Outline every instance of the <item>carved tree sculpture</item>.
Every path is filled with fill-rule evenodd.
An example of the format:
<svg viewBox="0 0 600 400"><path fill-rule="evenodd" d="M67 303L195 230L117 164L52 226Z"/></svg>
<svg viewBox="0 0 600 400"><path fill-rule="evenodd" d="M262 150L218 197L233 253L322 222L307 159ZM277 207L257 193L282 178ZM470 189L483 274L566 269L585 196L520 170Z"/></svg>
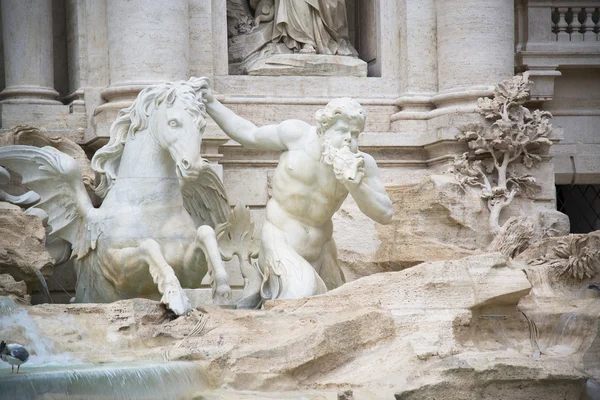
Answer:
<svg viewBox="0 0 600 400"><path fill-rule="evenodd" d="M482 98L478 100L479 111L491 124L474 123L461 126L456 137L460 142L466 142L470 150L454 161L453 171L462 186L467 185L481 188L481 197L486 200L490 215L489 220L490 228L498 240L503 228L499 222L501 211L508 206L517 195L532 197L541 190L534 177L529 174L519 174L515 169L513 163L520 162L528 168L541 161L539 153L541 149L552 144L548 137L552 130L549 120L552 116L549 112L537 110L532 112L523 105L529 97L529 85L528 72L520 76L516 76L497 85L494 90L494 98ZM498 243L495 247L507 248L506 244ZM514 253L514 249L502 252Z"/></svg>

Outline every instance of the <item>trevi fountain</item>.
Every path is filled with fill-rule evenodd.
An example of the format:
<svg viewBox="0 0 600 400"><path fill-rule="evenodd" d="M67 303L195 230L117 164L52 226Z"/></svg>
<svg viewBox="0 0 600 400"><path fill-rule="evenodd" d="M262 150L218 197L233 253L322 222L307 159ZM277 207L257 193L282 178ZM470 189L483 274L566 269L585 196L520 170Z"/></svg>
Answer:
<svg viewBox="0 0 600 400"><path fill-rule="evenodd" d="M502 0L90 0L1 0L0 148L0 399L271 399L344 400L383 399L600 400L600 7L592 1Z"/></svg>

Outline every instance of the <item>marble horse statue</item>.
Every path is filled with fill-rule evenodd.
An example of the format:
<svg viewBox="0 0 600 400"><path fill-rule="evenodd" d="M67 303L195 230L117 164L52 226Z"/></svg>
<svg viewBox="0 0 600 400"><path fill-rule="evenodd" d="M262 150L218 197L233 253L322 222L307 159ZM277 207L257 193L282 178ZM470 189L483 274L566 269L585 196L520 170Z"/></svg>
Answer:
<svg viewBox="0 0 600 400"><path fill-rule="evenodd" d="M11 146L0 148L0 164L22 176L22 182L42 198L34 207L46 212L51 230L49 238L60 237L71 244L77 272L76 302L106 302L135 297L158 299L179 316L189 312L192 306L181 287L197 288L208 271L212 276L213 298L228 299L231 295L227 274L222 263L214 228L226 222L229 208L224 188L217 174L200 154L200 150L206 115L200 89L209 84L205 78L192 78L188 81L162 84L144 89L129 108L121 110L111 128L109 142L94 155L91 166L102 178L95 192L105 199L99 208L94 207L84 187L76 161L71 157L51 147Z"/></svg>

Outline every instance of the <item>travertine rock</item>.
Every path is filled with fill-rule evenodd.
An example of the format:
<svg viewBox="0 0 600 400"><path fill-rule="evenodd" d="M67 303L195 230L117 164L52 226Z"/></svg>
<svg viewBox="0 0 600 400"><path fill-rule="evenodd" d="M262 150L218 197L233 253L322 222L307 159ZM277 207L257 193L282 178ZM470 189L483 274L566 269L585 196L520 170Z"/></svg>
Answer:
<svg viewBox="0 0 600 400"><path fill-rule="evenodd" d="M388 226L377 225L362 217L355 203L344 204L334 219L334 237L339 249L339 258L347 280L351 280L374 273L400 270L423 262L452 259L475 254L486 248L491 239L486 219L487 209L476 192L468 188L464 189L449 175L431 175L416 185L401 187L392 187L387 189L393 203L394 221ZM356 232L355 225L361 226L360 231Z"/></svg>
<svg viewBox="0 0 600 400"><path fill-rule="evenodd" d="M553 237L537 242L517 257L517 260L527 262L530 270L534 270L545 276L544 280L553 288L548 291L558 290L563 296L565 292L579 291L582 285L595 279L600 273L600 231L596 231L589 234L573 234L565 236Z"/></svg>
<svg viewBox="0 0 600 400"><path fill-rule="evenodd" d="M492 253L457 260L427 263L402 271L379 274L363 278L322 295L303 299L270 301L262 311L225 310L212 306L195 311L189 316L172 320L166 310L153 301L139 299L99 305L41 305L28 308L29 314L55 343L55 352L68 351L77 360L100 362L124 360L195 360L206 366L207 380L218 390L211 395L231 395L230 389L253 391L291 391L288 398L307 390L322 391L324 398L335 398L335 393L352 387L357 399L379 399L384 398L423 399L429 396L454 399L471 398L502 399L508 389L512 398L557 398L555 392L559 387L564 398L579 398L587 376L578 369L582 366L580 359L598 333L593 326L585 331L581 348L574 355L546 354L543 361L530 357L533 352L527 321L517 310L517 303L531 288L519 265L507 264L502 254ZM600 364L597 358L585 366L591 371Z"/></svg>
<svg viewBox="0 0 600 400"><path fill-rule="evenodd" d="M519 310L526 315L530 325L531 340L537 352L543 359L547 356L563 356L579 358L585 371L597 379L600 374L600 338L598 334L600 326L600 286L597 281L600 271L600 235L598 231L585 235L576 235L548 238L533 245L517 257L516 261L525 272L533 287L529 295L524 297L519 304ZM589 275L573 275L571 267L585 265Z"/></svg>
<svg viewBox="0 0 600 400"><path fill-rule="evenodd" d="M529 240L523 241L497 241L498 248L490 249L493 238L488 225L489 211L476 190L469 187L461 187L450 174L435 174L426 177L416 185L388 187L387 191L393 203L394 215L392 224L385 226L376 225L363 216L354 202L346 202L334 216L334 237L339 250L339 260L348 281L375 273L399 270L424 262L451 259L485 252L505 250L505 255L513 256L531 243L550 237L568 234L569 222L566 215L543 205L531 205L527 219L513 217L509 219L520 221L525 228L506 233ZM514 208L522 207L521 199L517 199ZM503 222L507 228L514 225ZM358 231L354 229L357 225L362 228Z"/></svg>
<svg viewBox="0 0 600 400"><path fill-rule="evenodd" d="M29 282L38 282L38 278L35 273L36 270L47 276L52 275L54 260L45 248L46 231L39 217L26 214L20 207L4 202L0 202L0 273L12 275L17 280L25 280Z"/></svg>
<svg viewBox="0 0 600 400"><path fill-rule="evenodd" d="M27 294L27 284L23 281L16 281L11 275L7 274L0 274L0 296L4 296L10 298L16 302L24 304L29 304L31 300L31 296Z"/></svg>

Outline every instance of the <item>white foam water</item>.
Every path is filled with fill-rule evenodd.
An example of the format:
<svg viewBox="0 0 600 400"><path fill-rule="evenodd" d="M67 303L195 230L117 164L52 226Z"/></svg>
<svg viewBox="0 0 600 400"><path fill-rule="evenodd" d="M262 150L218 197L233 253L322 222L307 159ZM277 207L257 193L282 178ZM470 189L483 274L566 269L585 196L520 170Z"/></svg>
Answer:
<svg viewBox="0 0 600 400"><path fill-rule="evenodd" d="M72 363L73 361L70 355L66 353L53 353L54 343L43 336L38 326L28 313L26 308L20 306L8 297L0 296L0 339L10 343L19 342L13 338L17 337L26 339L20 345L24 345L30 354L26 366L41 365L60 365Z"/></svg>
<svg viewBox="0 0 600 400"><path fill-rule="evenodd" d="M204 378L205 374L199 363L178 361L174 362L161 362L147 361L123 363L85 364L72 359L69 353L54 353L54 343L43 336L40 329L25 307L21 307L10 298L0 296L0 339L12 343L11 337L19 337L30 353L30 358L22 367L19 374L13 374L9 365L1 362L0 375L0 398L13 399L174 399L191 398L194 394L207 389Z"/></svg>

